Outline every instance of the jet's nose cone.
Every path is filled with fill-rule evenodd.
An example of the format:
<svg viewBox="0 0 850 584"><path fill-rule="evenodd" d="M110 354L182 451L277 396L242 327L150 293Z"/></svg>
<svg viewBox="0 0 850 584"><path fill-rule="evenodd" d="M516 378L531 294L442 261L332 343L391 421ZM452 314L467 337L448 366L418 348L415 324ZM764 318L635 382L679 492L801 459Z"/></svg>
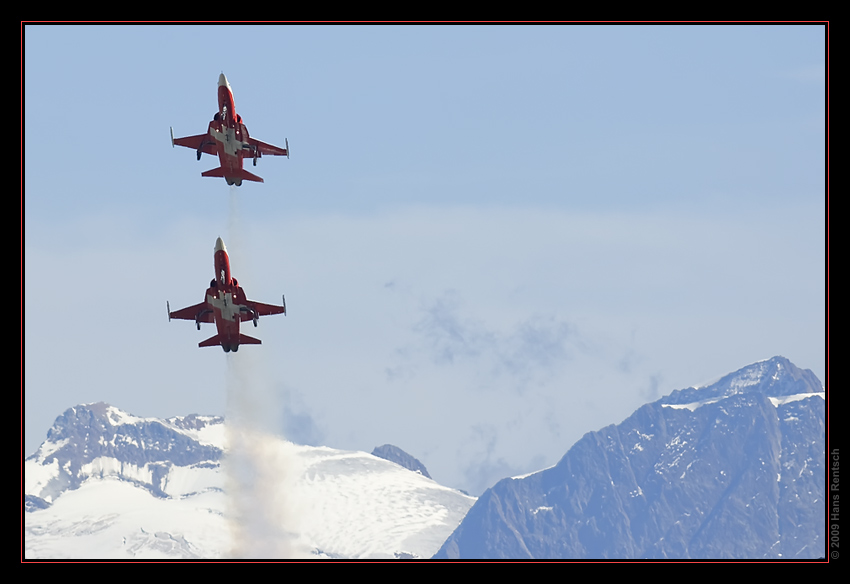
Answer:
<svg viewBox="0 0 850 584"><path fill-rule="evenodd" d="M226 77L222 72L219 77L218 86L224 86L229 88L230 87L228 81Z"/></svg>
<svg viewBox="0 0 850 584"><path fill-rule="evenodd" d="M215 249L216 252L221 251L227 251L223 241L220 237L218 237L216 242Z"/></svg>

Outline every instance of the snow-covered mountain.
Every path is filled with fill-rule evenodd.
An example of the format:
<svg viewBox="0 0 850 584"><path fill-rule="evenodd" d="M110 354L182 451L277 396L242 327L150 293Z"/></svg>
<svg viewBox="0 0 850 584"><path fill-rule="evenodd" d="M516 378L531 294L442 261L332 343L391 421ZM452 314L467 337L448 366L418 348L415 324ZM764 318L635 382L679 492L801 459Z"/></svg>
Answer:
<svg viewBox="0 0 850 584"><path fill-rule="evenodd" d="M25 460L25 558L212 558L231 557L360 558L431 557L463 517L475 499L439 484L419 473L366 453L296 445L268 435L259 435L225 425L222 418L191 415L164 420L135 417L110 405L99 403L72 407L59 417L36 453Z"/></svg>
<svg viewBox="0 0 850 584"><path fill-rule="evenodd" d="M555 466L526 476L505 479L484 492L435 558L816 558L825 556L825 389L810 370L801 370L781 356L747 366L707 386L680 390L642 407L620 424L589 433L577 442Z"/></svg>
<svg viewBox="0 0 850 584"><path fill-rule="evenodd" d="M136 417L103 403L72 407L59 417L36 453L25 460L25 558L211 558L234 557L350 558L817 558L825 554L825 393L819 379L780 356L747 366L708 385L680 390L638 409L625 421L585 435L551 468L498 482L477 500L431 481L419 460L388 444L372 454L298 445L227 424L220 418L191 415L164 420Z"/></svg>

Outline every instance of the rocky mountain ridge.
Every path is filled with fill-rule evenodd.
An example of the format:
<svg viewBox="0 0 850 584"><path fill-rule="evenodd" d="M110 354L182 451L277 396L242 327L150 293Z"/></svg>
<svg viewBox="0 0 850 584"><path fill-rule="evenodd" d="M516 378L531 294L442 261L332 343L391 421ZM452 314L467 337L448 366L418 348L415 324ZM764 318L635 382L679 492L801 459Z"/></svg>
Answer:
<svg viewBox="0 0 850 584"><path fill-rule="evenodd" d="M708 386L677 391L642 407L621 423L585 434L555 466L526 476L504 479L484 493L435 556L439 558L813 558L825 556L825 403L823 386L810 371L800 370L785 358L776 357L743 368Z"/></svg>

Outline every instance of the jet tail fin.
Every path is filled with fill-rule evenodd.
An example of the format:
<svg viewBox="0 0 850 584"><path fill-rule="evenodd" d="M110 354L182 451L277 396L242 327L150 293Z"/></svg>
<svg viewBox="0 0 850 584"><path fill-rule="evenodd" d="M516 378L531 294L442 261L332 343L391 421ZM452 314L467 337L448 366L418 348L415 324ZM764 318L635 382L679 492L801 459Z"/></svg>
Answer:
<svg viewBox="0 0 850 584"><path fill-rule="evenodd" d="M238 350L238 345L246 344L253 344L255 345L262 344L261 340L240 333L238 344L233 344L229 343L224 347L226 352L227 351L231 350L236 351ZM222 345L222 338L217 334L199 343L198 347L206 347Z"/></svg>
<svg viewBox="0 0 850 584"><path fill-rule="evenodd" d="M221 177L226 179L229 184L241 184L241 180L246 180L261 183L265 181L262 178L243 169L228 171L221 167L220 167L201 172L201 176L206 177Z"/></svg>
<svg viewBox="0 0 850 584"><path fill-rule="evenodd" d="M221 337L217 334L199 343L199 347L217 346L221 344Z"/></svg>
<svg viewBox="0 0 850 584"><path fill-rule="evenodd" d="M241 179L256 182L265 182L262 178L247 171L241 168L240 173Z"/></svg>
<svg viewBox="0 0 850 584"><path fill-rule="evenodd" d="M201 173L201 176L206 177L224 177L224 170L221 166Z"/></svg>

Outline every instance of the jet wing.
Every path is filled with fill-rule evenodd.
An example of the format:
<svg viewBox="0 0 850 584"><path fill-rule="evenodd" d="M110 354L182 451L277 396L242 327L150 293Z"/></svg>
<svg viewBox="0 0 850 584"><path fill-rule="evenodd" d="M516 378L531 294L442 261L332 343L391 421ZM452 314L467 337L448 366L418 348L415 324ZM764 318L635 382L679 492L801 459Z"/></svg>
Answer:
<svg viewBox="0 0 850 584"><path fill-rule="evenodd" d="M261 155L289 156L288 143L287 144L287 148L281 148L261 141L249 136L247 140L250 145Z"/></svg>
<svg viewBox="0 0 850 584"><path fill-rule="evenodd" d="M278 314L286 314L286 309L285 305L281 306L266 304L248 300L246 303L248 307L255 311L257 316L264 316ZM252 315L243 312L242 319L243 321L252 319Z"/></svg>
<svg viewBox="0 0 850 584"><path fill-rule="evenodd" d="M208 134L202 134L200 135L190 136L179 138L172 138L172 145L177 145L189 148L215 156L217 153L215 144Z"/></svg>
<svg viewBox="0 0 850 584"><path fill-rule="evenodd" d="M172 312L169 310L169 319L180 319L208 323L214 323L214 317L213 312L205 301L198 304Z"/></svg>

